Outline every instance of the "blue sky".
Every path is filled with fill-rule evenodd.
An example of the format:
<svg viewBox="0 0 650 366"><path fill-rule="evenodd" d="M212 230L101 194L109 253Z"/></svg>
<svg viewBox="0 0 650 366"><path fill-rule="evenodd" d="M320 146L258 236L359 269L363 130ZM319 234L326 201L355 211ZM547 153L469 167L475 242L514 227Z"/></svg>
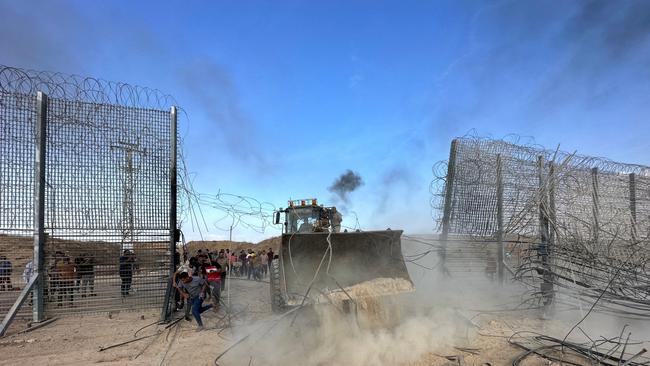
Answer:
<svg viewBox="0 0 650 366"><path fill-rule="evenodd" d="M432 232L429 186L432 164L447 157L450 140L473 129L478 135L501 137L510 134L531 136L542 145L629 162L650 165L650 67L650 1L392 1L291 1L287 2L179 1L65 1L53 2L0 0L0 64L93 76L157 88L173 95L188 114L181 124L188 164L195 177L195 189L205 193L224 192L249 196L284 207L288 198L317 197L324 203L341 205L357 214L363 229L392 227L419 233ZM365 183L350 195L348 203L339 202L327 188L348 168L358 173ZM212 225L222 213L205 210L209 228L206 238L224 238L228 233ZM278 233L274 229L260 233L238 226L233 238L255 240ZM189 224L184 229L190 238L199 237Z"/></svg>

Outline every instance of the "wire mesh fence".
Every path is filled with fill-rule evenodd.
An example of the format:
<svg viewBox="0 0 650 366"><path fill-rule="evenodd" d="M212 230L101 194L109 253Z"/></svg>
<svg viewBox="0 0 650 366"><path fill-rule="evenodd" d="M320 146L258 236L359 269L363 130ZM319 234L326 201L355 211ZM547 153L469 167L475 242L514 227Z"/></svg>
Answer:
<svg viewBox="0 0 650 366"><path fill-rule="evenodd" d="M504 245L503 261L510 264L515 278L531 286L531 300L549 303L559 291L564 300L581 307L580 300L604 298L600 308L632 315L647 314L650 304L650 167L618 163L603 159L504 141L464 136L452 142L451 158L447 165L435 167L436 177L432 185L433 207L439 214L437 218L443 233L468 237L487 248L476 251L476 255L484 258L490 247ZM453 253L455 243L450 241L447 252Z"/></svg>
<svg viewBox="0 0 650 366"><path fill-rule="evenodd" d="M171 131L171 98L154 90L75 76L0 67L0 139L2 146L0 165L0 252L3 269L11 263L12 290L0 288L0 315L4 314L18 296L17 289L25 285L34 264L35 202L35 152L37 141L37 91L48 94L46 109L44 212L45 238L41 272L43 280L44 312L46 316L82 312L138 309L163 305L172 256L170 252L171 202L170 168L172 159L171 145L176 131ZM31 307L23 307L20 315L31 314Z"/></svg>
<svg viewBox="0 0 650 366"><path fill-rule="evenodd" d="M36 96L19 93L11 93L3 88L0 92L0 278L0 315L4 315L14 303L19 295L18 291L26 282L22 275L25 267L31 262L33 255L33 230L34 158L35 114ZM31 314L31 309L23 308L20 315L26 316Z"/></svg>

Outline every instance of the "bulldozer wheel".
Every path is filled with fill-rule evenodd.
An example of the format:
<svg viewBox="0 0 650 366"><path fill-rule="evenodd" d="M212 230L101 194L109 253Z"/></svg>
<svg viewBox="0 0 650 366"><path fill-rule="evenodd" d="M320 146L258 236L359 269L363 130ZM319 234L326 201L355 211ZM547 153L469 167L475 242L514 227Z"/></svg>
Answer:
<svg viewBox="0 0 650 366"><path fill-rule="evenodd" d="M269 274L270 274L270 290L272 312L279 313L283 311L285 305L281 290L281 278L280 263L279 259L273 259L271 263Z"/></svg>

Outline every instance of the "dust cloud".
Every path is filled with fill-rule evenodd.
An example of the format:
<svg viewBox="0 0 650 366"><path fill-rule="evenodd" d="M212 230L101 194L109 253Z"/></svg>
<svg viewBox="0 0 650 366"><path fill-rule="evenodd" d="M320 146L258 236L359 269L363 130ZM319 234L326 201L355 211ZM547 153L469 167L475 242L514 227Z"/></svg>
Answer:
<svg viewBox="0 0 650 366"><path fill-rule="evenodd" d="M458 348L480 349L481 355L474 359L496 365L510 364L522 351L508 344L507 338L514 334L542 334L562 339L568 331L588 310L560 304L550 318L542 319L542 311L525 309L536 304L526 304L527 288L518 282L509 281L502 286L482 272L444 273L439 269L438 242L430 237L402 237L402 250L415 291L407 291L400 280L390 279L371 280L380 290L354 286L346 290L356 301L347 310L343 303L346 297L339 293L329 297L331 304L325 301L238 328L233 341L249 337L219 360L221 366L250 365L305 365L309 366L336 365L354 366L379 365L421 366L452 364L443 355L458 354ZM568 340L575 342L588 342L587 334L595 339L625 337L631 332L630 341L647 343L648 323L594 312ZM395 296L381 296L386 287L395 287L402 292ZM629 344L628 349L639 348L641 343ZM371 297L363 297L363 293L370 293ZM342 276L346 273L333 273Z"/></svg>
<svg viewBox="0 0 650 366"><path fill-rule="evenodd" d="M354 315L342 313L337 308L326 305L306 309L295 317L291 315L277 321L270 331L259 330L254 339L241 346L224 358L221 365L247 365L253 357L253 364L278 365L346 365L350 366L373 365L397 365L416 361L429 352L440 351L461 339L466 330L454 323L454 313L449 309L441 309L424 313L404 314L403 319L393 327L376 327L360 326ZM256 330L248 329L245 333Z"/></svg>
<svg viewBox="0 0 650 366"><path fill-rule="evenodd" d="M342 365L351 366L374 365L421 365L421 360L431 354L442 354L459 346L469 346L476 339L478 328L470 318L469 309L495 309L506 306L502 302L516 301L516 291L491 284L489 280L469 282L444 277L437 271L424 269L427 276L420 276L417 269L424 268L407 263L416 290L403 292L395 296L355 298L357 306L347 311L340 301L345 298L339 293L331 298L332 305L328 305L325 301L267 321L240 328L235 340L250 335L246 341L235 348L218 363L222 365L295 365ZM378 279L374 285L405 289L401 282L390 279ZM422 248L410 247L409 241L403 241L404 253L419 252ZM367 291L356 286L347 292L354 297ZM428 258L420 262L427 266L438 260L433 254L428 264Z"/></svg>

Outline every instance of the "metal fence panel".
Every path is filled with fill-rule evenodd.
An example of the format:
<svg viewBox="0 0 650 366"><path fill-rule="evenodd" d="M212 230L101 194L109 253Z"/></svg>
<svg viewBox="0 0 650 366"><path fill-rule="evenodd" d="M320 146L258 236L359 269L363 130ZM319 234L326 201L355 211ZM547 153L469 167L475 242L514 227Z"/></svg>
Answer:
<svg viewBox="0 0 650 366"><path fill-rule="evenodd" d="M108 104L90 103L51 98L48 104L46 178L46 231L49 235L45 247L46 278L48 293L46 308L47 314L84 311L98 311L140 308L153 305L162 305L169 265L169 157L170 115L168 111L152 110Z"/></svg>
<svg viewBox="0 0 650 366"><path fill-rule="evenodd" d="M154 90L82 77L18 69L0 66L0 254L6 257L0 264L11 263L13 270L9 279L20 287L22 272L34 258L34 183L36 92L41 90L50 96L47 100L45 179L45 227L44 264L43 271L45 298L44 308L47 316L71 313L137 309L162 306L171 265L170 240L170 171L171 147L170 114L171 98ZM4 315L18 296L19 291L4 291L0 286L0 316ZM32 310L24 306L19 316L30 315Z"/></svg>
<svg viewBox="0 0 650 366"><path fill-rule="evenodd" d="M553 183L554 187L556 226L572 230L574 234L584 237L594 237L595 219L600 230L598 241L607 242L615 237L631 239L629 172L637 174L637 230L647 233L650 229L647 224L650 213L644 203L645 196L644 183L650 178L650 167L612 162L606 159L582 156L559 151L547 150L534 146L517 145L506 141L466 137L457 139L458 149L455 159L456 173L454 177L450 219L450 233L486 237L496 233L496 158L499 154L503 157L504 205L505 232L533 238L539 236L539 207L541 187L539 182L536 161L540 156L546 162L541 173L545 177L549 177L550 163L554 164ZM594 186L594 168L597 182ZM550 186L550 181L544 185Z"/></svg>
<svg viewBox="0 0 650 366"><path fill-rule="evenodd" d="M24 268L33 258L33 223L34 163L35 111L36 97L32 95L0 91L0 315L4 315L12 306L25 283L22 277ZM22 308L19 317L32 315L30 309Z"/></svg>

